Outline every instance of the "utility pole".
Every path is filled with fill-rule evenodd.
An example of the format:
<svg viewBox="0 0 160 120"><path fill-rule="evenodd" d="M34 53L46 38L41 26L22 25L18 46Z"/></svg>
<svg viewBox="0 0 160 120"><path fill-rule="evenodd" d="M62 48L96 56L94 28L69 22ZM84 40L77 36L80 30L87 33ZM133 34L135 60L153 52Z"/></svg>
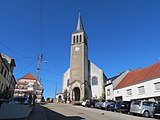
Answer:
<svg viewBox="0 0 160 120"><path fill-rule="evenodd" d="M36 82L37 82L39 74L41 61L42 61L43 55L41 52L38 59L38 64L36 72Z"/></svg>
<svg viewBox="0 0 160 120"><path fill-rule="evenodd" d="M55 97L56 99L57 87L57 83L56 81L55 90Z"/></svg>
<svg viewBox="0 0 160 120"><path fill-rule="evenodd" d="M38 65L36 71L36 81L34 87L34 96L36 96L37 84L39 74L41 61L42 61L43 55L41 52L38 59ZM35 100L35 98L33 99ZM36 101L34 101L34 102L35 102Z"/></svg>

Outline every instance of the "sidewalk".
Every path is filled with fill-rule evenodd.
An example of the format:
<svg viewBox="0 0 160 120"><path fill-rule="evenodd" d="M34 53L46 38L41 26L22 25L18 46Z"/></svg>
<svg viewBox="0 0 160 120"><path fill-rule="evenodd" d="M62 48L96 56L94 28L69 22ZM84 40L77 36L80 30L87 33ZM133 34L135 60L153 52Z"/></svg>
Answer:
<svg viewBox="0 0 160 120"><path fill-rule="evenodd" d="M2 104L0 108L0 120L14 120L12 119L16 120L24 118L27 118L32 110L32 107L28 105L13 104Z"/></svg>

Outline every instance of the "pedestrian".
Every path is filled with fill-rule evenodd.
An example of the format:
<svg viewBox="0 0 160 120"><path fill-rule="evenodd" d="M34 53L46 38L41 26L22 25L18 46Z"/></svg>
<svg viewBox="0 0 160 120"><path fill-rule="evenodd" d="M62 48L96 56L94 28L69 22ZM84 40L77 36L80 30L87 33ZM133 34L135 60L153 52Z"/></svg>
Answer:
<svg viewBox="0 0 160 120"><path fill-rule="evenodd" d="M65 96L64 101L66 104L67 102L67 96Z"/></svg>
<svg viewBox="0 0 160 120"><path fill-rule="evenodd" d="M33 95L29 94L29 100L30 106L32 103L32 96Z"/></svg>

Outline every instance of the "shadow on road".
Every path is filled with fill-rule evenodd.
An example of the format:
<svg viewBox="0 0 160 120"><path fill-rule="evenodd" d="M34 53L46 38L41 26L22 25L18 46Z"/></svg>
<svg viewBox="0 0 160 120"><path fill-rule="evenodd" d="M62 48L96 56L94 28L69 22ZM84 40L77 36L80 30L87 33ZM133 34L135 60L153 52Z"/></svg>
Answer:
<svg viewBox="0 0 160 120"><path fill-rule="evenodd" d="M49 110L51 109L45 107L40 104L36 104L34 108L33 109L33 110L30 115L27 119L22 119L25 120L82 120L85 119L79 116L66 116L56 112L52 110Z"/></svg>
<svg viewBox="0 0 160 120"><path fill-rule="evenodd" d="M45 111L45 113L47 120L82 120L85 119L79 116L65 116L61 114L47 108L42 106Z"/></svg>

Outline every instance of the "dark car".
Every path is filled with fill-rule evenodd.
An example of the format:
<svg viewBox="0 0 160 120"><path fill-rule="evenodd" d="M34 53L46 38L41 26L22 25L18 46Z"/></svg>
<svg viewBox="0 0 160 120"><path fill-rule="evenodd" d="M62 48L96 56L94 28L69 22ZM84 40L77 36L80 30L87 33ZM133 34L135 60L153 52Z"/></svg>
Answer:
<svg viewBox="0 0 160 120"><path fill-rule="evenodd" d="M30 101L28 97L13 97L15 98L11 98L8 102L8 104L17 104L30 105Z"/></svg>
<svg viewBox="0 0 160 120"><path fill-rule="evenodd" d="M130 112L130 108L131 102L129 101L123 101L120 105L120 110L119 108L120 112L126 113L129 113Z"/></svg>
<svg viewBox="0 0 160 120"><path fill-rule="evenodd" d="M154 117L156 118L160 118L160 104L159 102L156 106L155 104Z"/></svg>
<svg viewBox="0 0 160 120"><path fill-rule="evenodd" d="M5 94L0 92L0 107L2 103L4 103L6 95L5 97Z"/></svg>
<svg viewBox="0 0 160 120"><path fill-rule="evenodd" d="M105 100L102 100L95 103L95 108L100 109L102 108L103 102L105 102Z"/></svg>
<svg viewBox="0 0 160 120"><path fill-rule="evenodd" d="M95 104L100 101L96 100L90 100L90 107L91 107L95 108Z"/></svg>
<svg viewBox="0 0 160 120"><path fill-rule="evenodd" d="M114 102L112 103L111 103L110 107L110 111L114 111L118 112L120 110L120 106L122 102Z"/></svg>
<svg viewBox="0 0 160 120"><path fill-rule="evenodd" d="M112 100L105 100L105 102L103 102L102 109L110 110L109 109L111 104L115 102Z"/></svg>

